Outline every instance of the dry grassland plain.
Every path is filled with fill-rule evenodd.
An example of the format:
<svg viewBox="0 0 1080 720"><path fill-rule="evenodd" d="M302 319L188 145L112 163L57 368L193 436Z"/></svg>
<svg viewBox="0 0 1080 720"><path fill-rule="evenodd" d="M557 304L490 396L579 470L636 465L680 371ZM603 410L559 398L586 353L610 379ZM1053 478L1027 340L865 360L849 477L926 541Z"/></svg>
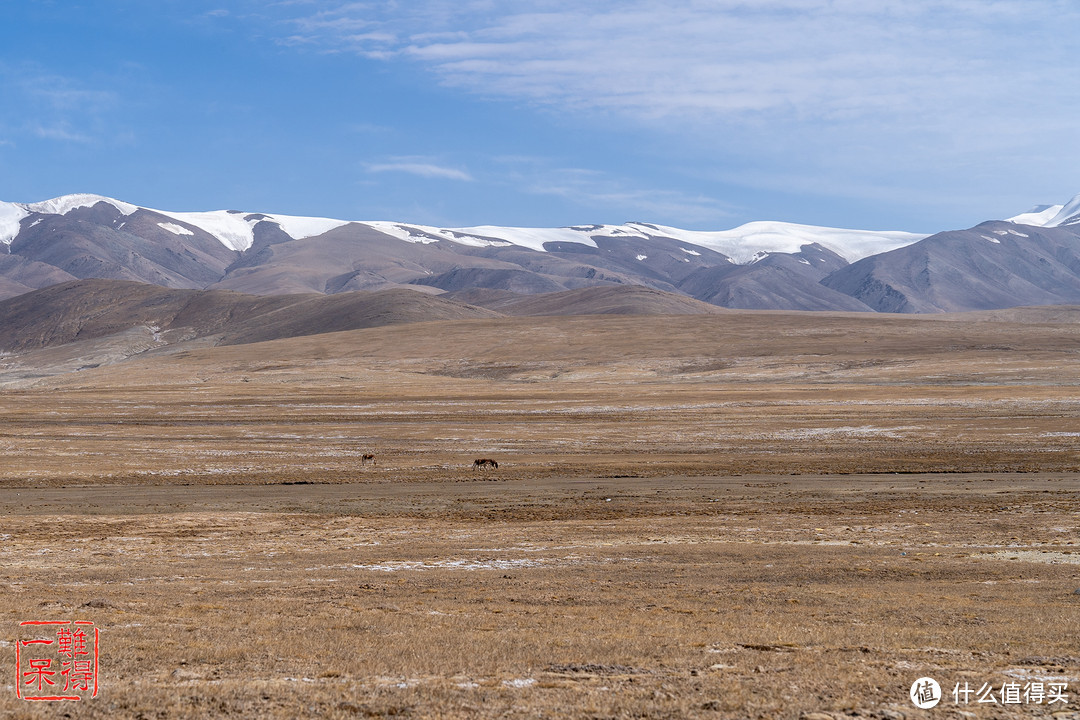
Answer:
<svg viewBox="0 0 1080 720"><path fill-rule="evenodd" d="M53 374L73 363L70 347L3 359L0 395L0 716L35 718L367 717L808 718L1080 717L1080 311L1031 311L993 316L920 317L734 312L717 316L525 318L410 324L241 346L161 348L113 365ZM92 620L101 631L99 697L78 702L29 702L16 699L15 644L22 620ZM1001 686L1067 683L1067 702L1002 703ZM938 708L920 711L907 696L912 682L926 675L938 680L945 696ZM998 703L954 703L955 685L993 686ZM475 458L497 459L498 470L472 468Z"/></svg>

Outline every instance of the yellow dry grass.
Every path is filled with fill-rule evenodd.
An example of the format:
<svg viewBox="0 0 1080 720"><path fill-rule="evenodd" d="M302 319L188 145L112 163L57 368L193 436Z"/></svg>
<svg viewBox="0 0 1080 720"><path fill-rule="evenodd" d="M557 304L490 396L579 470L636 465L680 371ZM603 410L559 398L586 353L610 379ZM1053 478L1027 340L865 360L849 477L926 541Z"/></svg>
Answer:
<svg viewBox="0 0 1080 720"><path fill-rule="evenodd" d="M165 352L2 390L0 492L0 663L0 713L17 717L502 717L856 717L1024 717L1076 711L1080 689L1080 569L1079 336L1068 319L1042 323L750 313L704 318L581 318L489 320L392 327L249 346ZM19 620L89 618L102 629L102 695L78 704L25 703L14 699L14 640ZM956 707L948 694L954 683L1048 682L1059 677L1071 687L1069 704ZM906 697L912 681L926 674L938 678L948 695L937 711L918 711ZM498 471L472 469L475 457L497 458ZM369 451L379 464L360 466Z"/></svg>

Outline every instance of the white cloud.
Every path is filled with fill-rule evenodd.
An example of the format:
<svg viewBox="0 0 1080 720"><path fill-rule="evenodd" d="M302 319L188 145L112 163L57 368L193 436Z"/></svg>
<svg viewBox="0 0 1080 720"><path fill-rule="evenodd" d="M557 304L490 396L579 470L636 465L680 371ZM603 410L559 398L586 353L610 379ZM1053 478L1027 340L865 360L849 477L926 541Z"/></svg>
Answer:
<svg viewBox="0 0 1080 720"><path fill-rule="evenodd" d="M808 0L502 0L285 0L268 4L237 0L251 8L253 32L307 52L347 53L422 70L458 94L512 104L559 118L552 130L611 128L611 146L626 143L626 156L610 161L613 175L588 180L553 170L519 179L531 192L614 208L642 206L641 215L665 215L664 206L709 220L728 210L694 192L650 191L648 186L703 188L706 194L750 200L749 191L767 189L782 202L811 196L849 200L867 207L906 206L919 218L926 206L999 193L1058 187L1072 194L1080 151L1072 141L1080 108L1080 85L1070 81L1080 69L1075 40L1080 31L1080 5L1074 0ZM472 175L430 160L393 159L370 166L371 172L410 172L418 176L466 179ZM519 147L503 144L505 151L535 152L563 158L552 163L603 165L602 150L579 160L556 146L537 151L525 133ZM444 102L446 93L427 95L419 82L409 87L423 101ZM659 178L632 180L631 158Z"/></svg>
<svg viewBox="0 0 1080 720"><path fill-rule="evenodd" d="M304 40L376 57L409 58L430 68L448 85L489 97L518 99L562 109L608 111L662 121L751 119L762 114L829 121L898 114L906 118L969 104L985 113L993 95L1039 101L1033 82L1047 81L1046 70L1076 57L1066 28L1078 29L1078 9L1061 0L808 0L684 0L662 4L644 0L577 3L566 0L524 0L510 4L422 0L408 4L318 3L318 11L292 20Z"/></svg>
<svg viewBox="0 0 1080 720"><path fill-rule="evenodd" d="M461 181L473 181L472 175L462 170L443 166L420 159L408 158L396 158L382 163L372 163L365 166L368 171L373 173L396 172L405 173L427 178Z"/></svg>
<svg viewBox="0 0 1080 720"><path fill-rule="evenodd" d="M106 121L121 102L115 90L97 88L87 81L50 72L35 64L10 66L0 63L0 93L9 101L5 107L0 107L0 122L7 121L12 132L44 140L81 143L85 144L109 141L131 134L120 123Z"/></svg>
<svg viewBox="0 0 1080 720"><path fill-rule="evenodd" d="M57 140L68 142L87 143L93 142L93 139L85 133L72 129L66 122L60 122L51 125L39 124L41 123L33 124L30 128L33 134L42 139Z"/></svg>
<svg viewBox="0 0 1080 720"><path fill-rule="evenodd" d="M495 160L507 169L507 182L531 194L558 197L590 210L608 215L613 222L621 222L661 218L676 218L685 223L713 223L733 216L730 209L713 198L700 194L640 186L630 180L606 172L583 168L567 168L551 167L546 159L523 157L503 157Z"/></svg>

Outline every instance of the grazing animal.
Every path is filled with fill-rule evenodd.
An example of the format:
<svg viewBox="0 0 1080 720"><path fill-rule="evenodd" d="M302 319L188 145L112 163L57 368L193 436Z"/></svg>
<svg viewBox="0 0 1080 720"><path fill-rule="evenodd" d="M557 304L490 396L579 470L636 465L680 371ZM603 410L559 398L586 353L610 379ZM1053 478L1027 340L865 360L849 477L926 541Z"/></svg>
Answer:
<svg viewBox="0 0 1080 720"><path fill-rule="evenodd" d="M482 458L484 459L476 459L473 465L474 469L480 469L486 467L491 467L498 470L498 462L492 459Z"/></svg>
<svg viewBox="0 0 1080 720"><path fill-rule="evenodd" d="M361 458L361 465L365 465L369 460L373 465L377 465L376 460L374 454L363 454Z"/></svg>

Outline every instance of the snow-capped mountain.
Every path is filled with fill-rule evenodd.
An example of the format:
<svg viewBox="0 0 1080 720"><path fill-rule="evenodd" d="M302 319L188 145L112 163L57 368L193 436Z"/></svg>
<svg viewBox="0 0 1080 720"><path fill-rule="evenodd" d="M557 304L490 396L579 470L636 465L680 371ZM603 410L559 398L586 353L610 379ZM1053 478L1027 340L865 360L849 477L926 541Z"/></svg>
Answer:
<svg viewBox="0 0 1080 720"><path fill-rule="evenodd" d="M1048 227L1059 227L1067 225L1074 225L1080 223L1080 195L1077 195L1060 209L1057 214L1053 216L1047 224Z"/></svg>
<svg viewBox="0 0 1080 720"><path fill-rule="evenodd" d="M1064 205L1039 205L1026 212L1006 219L1007 221L1016 224L1020 224L1041 227L1046 226L1064 207Z"/></svg>
<svg viewBox="0 0 1080 720"><path fill-rule="evenodd" d="M971 229L942 232L908 246L859 260L824 279L822 284L858 299L878 311L928 313L1000 308L1022 305L1080 304L1080 194L1063 205L1042 205L1003 221L987 221Z"/></svg>
<svg viewBox="0 0 1080 720"><path fill-rule="evenodd" d="M429 243L444 240L475 247L509 244L544 252L546 244L571 242L596 247L594 236L643 239L660 236L711 249L726 255L736 264L745 264L770 253L797 253L805 245L816 243L850 261L913 243L926 236L906 232L849 230L778 222L752 222L731 230L712 232L690 231L638 222L621 225L596 225L555 228L530 228L487 226L463 228L443 228L385 221L361 222L312 217L232 211L182 212L156 210L98 195L75 194L35 203L0 203L0 242L9 244L19 233L21 220L32 215L66 215L74 210L105 203L125 216L144 210L176 219L184 224L158 223L161 227L177 235L190 234L189 225L203 230L233 250L244 252L254 244L254 227L263 220L278 225L285 234L297 240L322 234L352 222L409 242Z"/></svg>
<svg viewBox="0 0 1080 720"><path fill-rule="evenodd" d="M251 247L254 240L254 226L263 219L277 224L295 240L323 233L348 223L344 221L321 218L244 213L235 211L173 212L143 208L115 199L93 194L73 194L41 202L28 204L0 202L0 242L9 244L18 234L22 219L34 215L66 215L74 210L92 207L100 203L109 204L124 216L131 215L141 209L176 219L182 223L199 228L221 241L223 245L233 250L243 251ZM177 235L191 235L192 231L183 226L170 223L158 223L162 228Z"/></svg>
<svg viewBox="0 0 1080 720"><path fill-rule="evenodd" d="M757 221L730 230L710 232L684 230L667 226L636 222L619 225L596 225L555 228L529 228L486 226L450 229L388 222L370 222L362 223L379 231L412 242L428 242L443 240L478 246L506 243L544 252L547 244L571 242L596 247L595 237L644 240L654 237L665 237L725 254L735 264L751 263L771 253L798 253L805 245L818 244L850 262L866 256L908 245L921 239L926 235L895 231L865 231L813 226L779 222Z"/></svg>
<svg viewBox="0 0 1080 720"><path fill-rule="evenodd" d="M850 230L774 222L752 222L730 230L702 232L640 222L555 228L477 227L445 228L386 221L357 221L235 211L181 212L156 210L97 195L71 195L35 203L0 203L0 297L9 297L62 282L87 278L131 280L173 288L235 290L260 295L292 293L334 294L347 291L405 288L491 306L516 297L607 285L644 286L734 308L922 312L1002 307L1024 303L1080 302L1080 254L1080 196L1061 206L1044 206L1010 219L928 237L911 233Z"/></svg>
<svg viewBox="0 0 1080 720"><path fill-rule="evenodd" d="M1046 205L1038 206L1027 212L1007 219L1010 222L1038 227L1057 227L1068 225L1080 224L1080 195L1076 195L1069 202L1062 205Z"/></svg>

